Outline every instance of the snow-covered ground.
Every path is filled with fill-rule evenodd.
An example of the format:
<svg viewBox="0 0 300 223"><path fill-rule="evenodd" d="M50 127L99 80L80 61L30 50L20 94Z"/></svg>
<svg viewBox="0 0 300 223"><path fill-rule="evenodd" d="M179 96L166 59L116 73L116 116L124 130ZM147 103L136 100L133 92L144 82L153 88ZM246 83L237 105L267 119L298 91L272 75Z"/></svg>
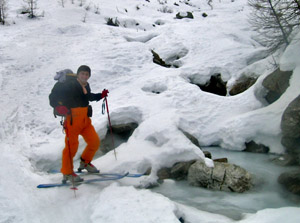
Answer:
<svg viewBox="0 0 300 223"><path fill-rule="evenodd" d="M37 13L45 16L32 20L20 14L23 0L8 0L8 25L0 27L0 84L1 88L0 145L2 153L0 157L1 168L0 177L0 222L178 222L181 217L187 222L233 222L233 220L218 214L213 214L174 202L160 194L133 187L137 185L156 180L156 170L163 166L171 166L174 162L199 158L204 159L202 151L187 139L182 130L195 136L202 145L218 145L231 150L243 150L245 141L253 140L269 146L272 153L284 152L280 142L280 122L282 113L287 106L300 92L299 41L287 49L280 62L281 68L285 70L294 70L290 85L286 92L278 101L266 107L254 96L262 95L261 84L263 77L273 70L270 65L271 58L264 58L264 49L250 37L254 34L247 21L249 10L246 0L229 0L215 1L213 10L203 1L168 1L164 4L159 3L165 1L118 0L104 1L96 0L86 1L85 6L91 5L89 10L79 6L79 1L67 1L64 8L56 1L38 1ZM152 174L148 177L80 186L76 196L67 188L55 188L48 190L38 190L36 184L61 181L61 174L48 174L47 170L57 166L60 161L64 140L59 120L54 118L48 100L48 96L54 83L53 77L57 71L68 68L75 72L82 63L92 67L91 87L94 92L100 92L104 87L110 90L108 101L113 124L138 123L138 127L128 141L117 148L117 161L111 152L93 162L104 172L128 171L141 173L151 166ZM242 75L260 77L255 85L242 94L231 97L222 97L204 92L190 82L205 83L214 73L221 73L223 78L230 86ZM288 214L290 222L300 222L300 208L287 207L278 209L264 209L255 214L246 215L240 222L278 222ZM101 114L101 103L92 103L94 110L93 123L102 139L106 135L107 117ZM165 68L152 63L152 49L164 59L177 64L180 68ZM193 11L195 19L175 19L176 12ZM106 18L117 18L122 26L114 27L106 25ZM76 159L80 156L84 144L82 141ZM100 14L95 14L95 6L99 6ZM212 166L211 160L205 158L206 164ZM201 16L203 12L209 15L205 18Z"/></svg>

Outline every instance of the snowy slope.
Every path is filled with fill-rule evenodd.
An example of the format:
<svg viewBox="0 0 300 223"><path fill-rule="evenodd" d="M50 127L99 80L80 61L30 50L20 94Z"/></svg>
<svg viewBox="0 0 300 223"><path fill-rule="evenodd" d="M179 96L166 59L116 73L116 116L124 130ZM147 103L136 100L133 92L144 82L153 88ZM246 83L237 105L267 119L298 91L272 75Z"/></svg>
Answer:
<svg viewBox="0 0 300 223"><path fill-rule="evenodd" d="M271 106L265 107L254 96L260 91L262 77L268 73L268 59L255 63L262 58L263 48L251 39L252 32L247 21L249 11L245 0L233 1L229 0L215 1L213 10L203 1L169 1L164 5L155 0L146 1L132 0L90 1L90 11L66 1L64 9L57 1L38 1L38 14L45 14L41 18L30 20L19 14L23 0L9 0L8 25L0 28L0 84L1 88L0 145L2 152L0 159L2 170L0 174L0 222L119 222L128 222L166 222L177 222L181 216L191 222L213 222L229 222L233 221L222 216L202 212L174 203L168 199L152 192L136 189L132 186L157 180L155 171L164 166L169 166L178 161L204 157L203 153L185 137L181 130L188 132L196 137L202 145L218 144L227 149L242 150L244 141L253 140L269 146L272 152L281 153L283 149L279 141L281 115L288 103L299 94L299 68L296 63L291 86L283 97ZM136 183L126 179L119 183L81 186L76 199L67 187L41 191L34 187L41 182L60 181L61 176L48 174L44 171L59 164L64 141L58 119L54 119L47 99L54 82L53 77L56 71L67 68L75 71L80 64L88 64L92 69L90 84L94 92L100 92L104 88L111 90L108 98L113 125L133 121L140 124L128 141L117 148L118 161L111 152L93 162L104 172L119 171L143 172L152 165L152 175ZM232 83L248 69L256 76L262 75L254 86L242 94L232 97L222 97L203 92L195 85L190 83L190 78L199 83L205 83L213 73L221 73L225 80ZM93 123L102 138L106 135L107 117L101 115L101 103L92 103L94 110ZM179 55L179 68L165 68L152 63L151 48L167 60ZM195 19L174 20L176 12L193 11ZM117 18L122 27L114 27L106 25L106 18ZM99 5L100 14L94 14L94 5ZM212 165L211 160L205 159L207 165ZM81 141L78 158L83 148ZM201 17L204 11L209 17ZM162 91L154 95L152 91ZM173 4L179 3L180 7Z"/></svg>

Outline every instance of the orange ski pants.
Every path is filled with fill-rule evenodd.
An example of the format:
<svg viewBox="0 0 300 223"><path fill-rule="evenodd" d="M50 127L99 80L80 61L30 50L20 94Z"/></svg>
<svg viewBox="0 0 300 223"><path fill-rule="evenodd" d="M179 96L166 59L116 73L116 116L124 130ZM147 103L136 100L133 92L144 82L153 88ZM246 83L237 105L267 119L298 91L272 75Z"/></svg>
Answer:
<svg viewBox="0 0 300 223"><path fill-rule="evenodd" d="M68 115L64 123L66 135L65 140L65 147L62 154L62 165L61 172L64 174L73 174L73 159L77 152L79 144L78 138L80 134L84 139L87 144L81 156L83 160L87 163L91 162L94 156L100 145L100 141L99 137L91 123L91 119L87 116L88 108L86 107L81 107L77 108L72 108L71 110L72 116Z"/></svg>

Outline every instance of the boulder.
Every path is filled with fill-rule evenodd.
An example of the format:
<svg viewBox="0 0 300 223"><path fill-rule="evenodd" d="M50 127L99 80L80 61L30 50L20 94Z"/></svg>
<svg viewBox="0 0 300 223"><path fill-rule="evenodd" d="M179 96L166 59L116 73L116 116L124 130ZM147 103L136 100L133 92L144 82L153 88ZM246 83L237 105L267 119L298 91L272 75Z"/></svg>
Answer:
<svg viewBox="0 0 300 223"><path fill-rule="evenodd" d="M284 112L282 116L281 123L282 137L281 142L283 146L287 149L287 153L297 158L299 165L300 163L300 95L294 99L288 106Z"/></svg>
<svg viewBox="0 0 300 223"><path fill-rule="evenodd" d="M241 193L249 190L252 186L252 178L251 174L241 167L230 163L214 162L214 168L210 168L206 166L204 162L200 160L192 164L188 172L188 180L191 185L196 186L203 187L216 190L237 192Z"/></svg>
<svg viewBox="0 0 300 223"><path fill-rule="evenodd" d="M236 95L245 91L249 88L256 82L257 78L249 77L243 77L236 81L236 82L233 86L229 92L229 94L233 96L234 95Z"/></svg>
<svg viewBox="0 0 300 223"><path fill-rule="evenodd" d="M245 143L246 147L247 148L243 151L249 152L260 153L268 153L269 151L269 147L266 146L262 144L257 144L256 142L252 141Z"/></svg>
<svg viewBox="0 0 300 223"><path fill-rule="evenodd" d="M159 179L159 180L170 179L171 177L171 168L163 167L165 168L162 168L157 171L157 175Z"/></svg>
<svg viewBox="0 0 300 223"><path fill-rule="evenodd" d="M195 160L190 160L192 161L183 162L179 162L174 164L171 168L165 167L162 168L158 170L157 175L160 181L161 180L167 179L182 180L186 180L187 178L188 171L191 165L197 161Z"/></svg>
<svg viewBox="0 0 300 223"><path fill-rule="evenodd" d="M287 190L295 194L300 195L300 170L294 170L296 171L286 172L281 174L278 179L278 182L284 186Z"/></svg>
<svg viewBox="0 0 300 223"><path fill-rule="evenodd" d="M263 80L262 84L268 91L267 95L265 97L266 101L271 104L272 103L278 99L285 91L288 87L289 85L289 81L292 74L292 71L285 71L287 72L282 71L279 69L277 69Z"/></svg>
<svg viewBox="0 0 300 223"><path fill-rule="evenodd" d="M187 178L188 172L191 165L197 161L195 160L191 160L193 161L182 162L176 163L171 169L170 174L172 179L179 180L186 180Z"/></svg>

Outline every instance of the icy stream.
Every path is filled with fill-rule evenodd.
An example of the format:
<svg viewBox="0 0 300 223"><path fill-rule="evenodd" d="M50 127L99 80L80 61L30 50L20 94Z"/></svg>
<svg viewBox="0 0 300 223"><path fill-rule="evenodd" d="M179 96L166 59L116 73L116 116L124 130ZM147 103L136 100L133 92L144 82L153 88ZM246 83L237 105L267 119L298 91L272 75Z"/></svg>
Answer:
<svg viewBox="0 0 300 223"><path fill-rule="evenodd" d="M171 180L165 180L163 184L158 187L153 189L154 192L160 193L174 201L190 206L192 206L200 210L221 214L236 220L241 220L243 213L254 213L260 210L268 208L276 208L290 206L300 207L300 197L291 194L285 191L277 182L277 178L281 173L296 168L294 167L284 167L278 166L269 161L274 157L274 155L264 154L259 154L243 152L230 151L219 148L206 147L202 150L209 151L212 153L213 158L228 157L228 162L236 164L246 169L255 176L255 182L256 186L251 190L245 193L238 193L215 191L189 186L187 182L184 181L178 182Z"/></svg>

